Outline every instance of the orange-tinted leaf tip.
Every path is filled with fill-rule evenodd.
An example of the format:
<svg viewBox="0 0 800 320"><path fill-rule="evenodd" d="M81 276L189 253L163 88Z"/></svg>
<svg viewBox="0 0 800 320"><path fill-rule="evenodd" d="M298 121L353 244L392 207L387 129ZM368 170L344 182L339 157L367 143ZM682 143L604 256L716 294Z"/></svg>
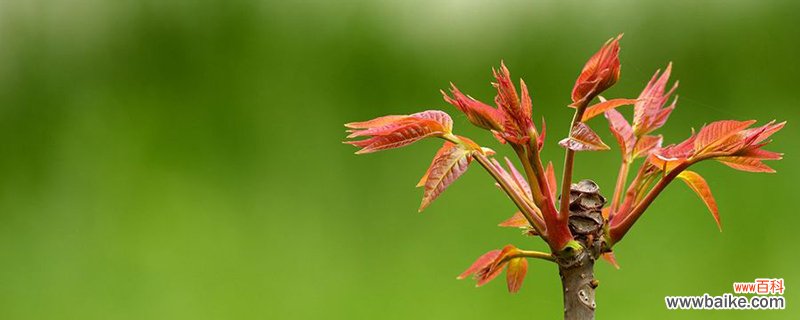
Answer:
<svg viewBox="0 0 800 320"><path fill-rule="evenodd" d="M427 173L424 175L423 175L415 186L417 188L424 186L425 183L427 179Z"/></svg>
<svg viewBox="0 0 800 320"><path fill-rule="evenodd" d="M767 173L775 173L776 171L772 168L762 162L761 159L745 157L735 157L722 157L714 158L718 161L732 168L739 170L748 172Z"/></svg>
<svg viewBox="0 0 800 320"><path fill-rule="evenodd" d="M528 262L526 258L514 258L509 261L507 269L507 285L509 293L514 293L518 292L522 284L527 273L528 266Z"/></svg>
<svg viewBox="0 0 800 320"><path fill-rule="evenodd" d="M722 231L721 223L718 208L715 200L707 183L704 178L695 172L686 170L680 173L678 177L686 183L704 202L713 216L720 231Z"/></svg>
<svg viewBox="0 0 800 320"><path fill-rule="evenodd" d="M525 216L518 210L513 216L497 225L501 227L526 228L530 228L530 225Z"/></svg>
<svg viewBox="0 0 800 320"><path fill-rule="evenodd" d="M615 267L615 269L620 269L620 267L613 252L607 252L603 254L602 253L602 258L606 261L610 263L611 265Z"/></svg>

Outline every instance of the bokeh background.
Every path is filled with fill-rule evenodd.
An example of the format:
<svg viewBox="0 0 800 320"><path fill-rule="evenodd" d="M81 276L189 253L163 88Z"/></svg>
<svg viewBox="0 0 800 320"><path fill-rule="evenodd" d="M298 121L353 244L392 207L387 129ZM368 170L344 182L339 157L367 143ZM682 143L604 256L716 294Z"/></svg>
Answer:
<svg viewBox="0 0 800 320"><path fill-rule="evenodd" d="M800 216L797 211L800 104L797 75L800 70L797 1L390 1L166 1L34 0L0 2L0 319L414 319L559 318L562 306L556 267L534 260L520 294L509 295L501 281L476 290L471 282L454 278L483 252L511 243L530 249L545 249L544 243L495 226L515 210L481 170L472 169L423 214L416 213L422 191L413 187L440 143L429 140L400 150L361 156L342 143L345 122L435 108L452 112L458 132L509 155L489 135L470 127L465 118L443 102L438 92L452 81L477 98L491 102L490 69L504 59L515 78L523 77L532 89L535 116L547 118L549 140L543 158L561 160L564 152L554 143L565 135L572 112L565 107L574 80L586 59L607 39L624 31L621 80L608 97L635 97L655 70L674 61L674 78L681 80L679 106L661 132L669 143L684 139L692 129L718 119L789 120L769 149L786 152L785 160L772 163L778 174L748 174L709 162L696 167L711 184L722 214L724 232L720 233L700 200L680 182L670 187L616 249L621 271L599 263L598 319L782 319L799 318L800 255L796 254ZM731 293L731 283L759 277L786 278L788 308L783 311L666 311L663 296ZM620 155L613 151L578 155L575 178L593 178L610 194ZM591 123L610 145L614 143L602 118Z"/></svg>

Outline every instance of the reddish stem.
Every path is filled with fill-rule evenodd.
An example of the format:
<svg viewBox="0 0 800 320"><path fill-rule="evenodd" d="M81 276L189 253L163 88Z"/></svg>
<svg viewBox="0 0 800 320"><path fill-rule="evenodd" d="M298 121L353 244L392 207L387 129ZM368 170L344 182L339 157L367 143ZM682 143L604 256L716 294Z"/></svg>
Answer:
<svg viewBox="0 0 800 320"><path fill-rule="evenodd" d="M564 163L564 169L562 178L561 195L560 207L559 207L561 219L567 219L569 211L568 207L569 203L569 194L571 186L572 176L573 172L575 151L567 148ZM571 136L573 128L581 119L588 103L594 97L586 97L575 105L576 110L570 125L569 134Z"/></svg>
<svg viewBox="0 0 800 320"><path fill-rule="evenodd" d="M684 170L690 166L693 162L691 160L680 164L672 170L653 187L641 202L638 203L622 220L617 223L612 224L609 232L613 243L619 242L643 213L655 199L665 188L672 181Z"/></svg>
<svg viewBox="0 0 800 320"><path fill-rule="evenodd" d="M534 229L543 239L547 240L547 235L545 227L545 223L539 215L534 211L536 211L530 204L526 202L524 197L511 186L501 175L485 155L476 152L473 156L481 165L500 185L504 192L506 192Z"/></svg>
<svg viewBox="0 0 800 320"><path fill-rule="evenodd" d="M610 209L611 212L616 212L619 206L619 201L621 201L623 190L624 189L629 171L629 162L623 159L618 175L616 184Z"/></svg>

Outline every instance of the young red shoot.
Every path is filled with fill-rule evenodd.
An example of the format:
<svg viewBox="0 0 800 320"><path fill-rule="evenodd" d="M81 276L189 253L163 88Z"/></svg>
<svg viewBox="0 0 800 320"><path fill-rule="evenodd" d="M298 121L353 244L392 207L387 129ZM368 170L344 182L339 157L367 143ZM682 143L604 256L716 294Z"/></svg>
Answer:
<svg viewBox="0 0 800 320"><path fill-rule="evenodd" d="M524 81L520 79L518 91L505 64L493 70L494 107L461 92L453 83L448 92L441 91L446 102L465 114L470 123L489 132L503 144L510 146L516 159L496 160L494 151L453 132L453 121L447 113L435 109L407 115L393 115L346 124L350 144L359 148L357 155L403 147L427 138L437 138L445 140L416 186L424 188L419 212L424 210L476 162L493 178L495 183L519 210L498 225L523 229L523 235L540 237L548 245L550 252L522 250L512 245L481 255L458 279L474 276L479 287L506 271L507 289L513 293L520 289L528 270L528 258L557 263L562 280L566 319L592 319L596 305L594 297L598 282L594 278L593 265L601 257L619 269L613 250L664 189L677 177L701 198L721 230L718 205L705 178L688 168L701 161L714 160L738 170L752 172L775 172L764 161L782 159L782 154L762 149L771 142L770 136L784 127L785 123L772 121L754 128L755 121L721 120L706 125L682 142L662 148L663 136L652 133L665 124L677 103L677 97L671 98L679 83L668 86L672 72L672 63L655 73L636 99L625 98L605 99L599 95L620 80L620 35L607 41L585 64L572 89L569 107L574 109L568 136L558 142L565 150L560 192L552 162L544 166L540 153L545 141L544 118L539 131L533 120L531 95ZM587 123L603 113L620 150L621 162L609 207L597 186L592 180L573 181L572 176L576 152L609 150L610 148ZM633 104L632 121L628 121L620 110ZM627 178L632 170L636 173L632 181Z"/></svg>

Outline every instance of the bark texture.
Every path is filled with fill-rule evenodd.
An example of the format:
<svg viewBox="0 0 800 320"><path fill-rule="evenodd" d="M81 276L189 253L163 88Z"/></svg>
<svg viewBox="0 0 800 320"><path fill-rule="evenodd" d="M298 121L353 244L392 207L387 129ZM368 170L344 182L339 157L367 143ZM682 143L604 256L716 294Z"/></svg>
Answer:
<svg viewBox="0 0 800 320"><path fill-rule="evenodd" d="M567 267L561 266L559 270L562 282L562 286L564 301L564 319L573 320L577 320L594 319L594 313L596 308L595 295L595 289L597 286L597 280L595 280L593 272L594 261L589 254L582 254L582 257L577 260L576 265Z"/></svg>
<svg viewBox="0 0 800 320"><path fill-rule="evenodd" d="M562 285L564 301L564 320L579 320L594 319L594 313L596 308L595 295L595 290L599 283L594 277L593 269L595 261L605 251L605 242L603 235L604 219L601 212L605 202L605 198L599 194L599 188L592 180L584 180L576 184L572 184L569 196L569 226L575 240L580 243L581 249L569 249L557 258Z"/></svg>

